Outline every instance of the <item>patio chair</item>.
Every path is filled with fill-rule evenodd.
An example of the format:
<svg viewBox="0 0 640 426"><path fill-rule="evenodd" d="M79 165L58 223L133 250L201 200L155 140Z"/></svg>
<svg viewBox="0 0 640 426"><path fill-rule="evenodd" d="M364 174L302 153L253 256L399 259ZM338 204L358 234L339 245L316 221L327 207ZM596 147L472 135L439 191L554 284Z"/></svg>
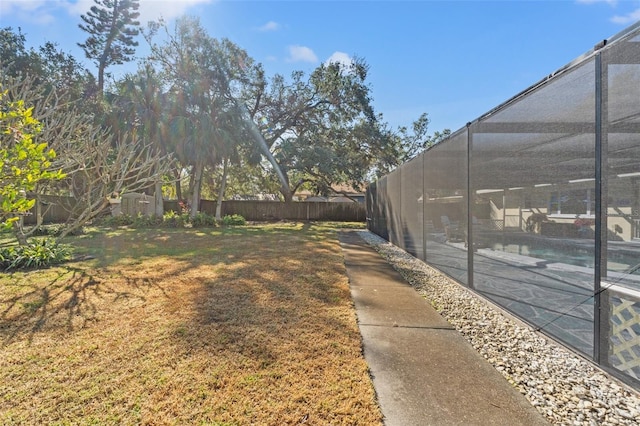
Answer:
<svg viewBox="0 0 640 426"><path fill-rule="evenodd" d="M466 241L464 229L461 228L458 221L452 221L444 214L441 218L441 222L444 228L447 241Z"/></svg>

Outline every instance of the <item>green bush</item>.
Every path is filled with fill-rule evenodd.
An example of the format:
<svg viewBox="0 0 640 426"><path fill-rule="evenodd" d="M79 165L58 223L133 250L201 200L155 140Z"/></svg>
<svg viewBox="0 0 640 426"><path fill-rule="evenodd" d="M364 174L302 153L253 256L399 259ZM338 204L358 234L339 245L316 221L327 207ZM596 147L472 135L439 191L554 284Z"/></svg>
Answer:
<svg viewBox="0 0 640 426"><path fill-rule="evenodd" d="M0 267L5 270L36 268L41 268L64 262L70 259L71 255L71 250L69 246L59 245L54 239L46 238L29 244L25 246L17 246L5 247L0 249Z"/></svg>
<svg viewBox="0 0 640 426"><path fill-rule="evenodd" d="M164 213L162 221L163 226L171 228L182 228L188 220L188 214L179 214L174 211L169 211Z"/></svg>
<svg viewBox="0 0 640 426"><path fill-rule="evenodd" d="M190 219L191 223L193 227L199 227L214 226L215 224L215 217L203 212L198 212L194 217Z"/></svg>
<svg viewBox="0 0 640 426"><path fill-rule="evenodd" d="M243 216L236 214L232 214L234 215L226 215L224 216L222 221L224 225L228 226L237 225L246 225L246 220Z"/></svg>
<svg viewBox="0 0 640 426"><path fill-rule="evenodd" d="M161 222L154 216L150 216L139 213L134 219L132 225L135 228L149 228L157 226Z"/></svg>
<svg viewBox="0 0 640 426"><path fill-rule="evenodd" d="M106 226L126 226L134 224L134 219L132 216L124 214L115 216L109 216L102 219L101 225Z"/></svg>
<svg viewBox="0 0 640 426"><path fill-rule="evenodd" d="M59 236L65 230L66 226L65 224L49 224L45 225L40 225L36 227L32 231L29 235L36 236ZM71 232L69 235L75 235L75 236L84 234L84 230L81 226Z"/></svg>

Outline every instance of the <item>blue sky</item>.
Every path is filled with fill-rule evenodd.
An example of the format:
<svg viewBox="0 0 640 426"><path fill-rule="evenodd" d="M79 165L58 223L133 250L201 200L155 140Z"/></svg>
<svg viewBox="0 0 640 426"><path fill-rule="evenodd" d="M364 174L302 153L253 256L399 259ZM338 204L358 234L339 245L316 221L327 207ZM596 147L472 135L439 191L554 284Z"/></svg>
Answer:
<svg viewBox="0 0 640 426"><path fill-rule="evenodd" d="M212 37L228 37L264 65L268 76L278 73L288 75L295 70L310 71L330 58L361 57L370 65L369 79L376 109L392 127L411 124L424 111L431 118L430 133L447 128L454 131L586 52L599 42L614 35L640 20L640 0L472 1L255 1L193 0L140 0L141 23L161 16L169 21L182 14L198 16ZM36 47L50 40L85 63L95 73L95 68L76 45L87 37L78 27L80 15L86 13L94 0L1 0L0 5L0 27L20 27L26 35L28 45ZM108 70L115 74L131 70L122 65ZM145 54L145 41L140 38L139 54Z"/></svg>

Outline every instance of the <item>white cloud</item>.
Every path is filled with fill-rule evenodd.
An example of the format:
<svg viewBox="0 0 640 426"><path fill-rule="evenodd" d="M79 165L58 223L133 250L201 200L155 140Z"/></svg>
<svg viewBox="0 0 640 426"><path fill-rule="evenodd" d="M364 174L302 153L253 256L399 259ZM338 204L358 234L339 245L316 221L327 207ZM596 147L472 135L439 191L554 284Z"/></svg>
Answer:
<svg viewBox="0 0 640 426"><path fill-rule="evenodd" d="M0 3L0 17L10 17L14 20L18 20L31 22L39 24L45 24L53 21L54 17L52 13L52 10L58 7L58 2L54 2L43 0L2 0Z"/></svg>
<svg viewBox="0 0 640 426"><path fill-rule="evenodd" d="M186 13L191 8L198 5L212 3L216 0L140 0L140 15L139 20L142 25L146 25L147 21L156 20L161 17L166 21L169 21Z"/></svg>
<svg viewBox="0 0 640 426"><path fill-rule="evenodd" d="M14 17L20 20L26 20L38 23L44 23L54 21L54 11L65 10L69 15L78 17L82 14L86 14L95 3L94 0L0 0L0 17ZM210 4L217 0L140 0L139 5L140 16L138 19L143 26L150 20L156 20L162 16L167 22L186 13L190 8L203 4Z"/></svg>
<svg viewBox="0 0 640 426"><path fill-rule="evenodd" d="M150 20L156 20L161 17L167 22L186 13L191 8L198 5L211 3L215 0L139 0L139 7L138 11L140 15L138 19L144 27ZM68 0L64 0L66 7L70 14L78 16L82 14L86 14L95 3L93 0L79 0L72 2Z"/></svg>
<svg viewBox="0 0 640 426"><path fill-rule="evenodd" d="M617 4L617 0L576 0L577 3L584 4L585 4L606 3L611 5L614 6Z"/></svg>
<svg viewBox="0 0 640 426"><path fill-rule="evenodd" d="M631 24L635 22L640 21L640 7L628 13L620 15L620 14L614 16L610 18L610 21L616 24L627 25ZM615 8L618 6L618 0L574 0L579 4L588 4L605 3ZM633 2L625 2L624 6L629 6L630 3L638 3L638 1L636 0Z"/></svg>
<svg viewBox="0 0 640 426"><path fill-rule="evenodd" d="M86 14L95 3L93 0L77 0L76 2L64 1L63 6L71 16L79 16L83 14Z"/></svg>
<svg viewBox="0 0 640 426"><path fill-rule="evenodd" d="M335 51L325 62L325 64L333 63L337 63L341 64L344 68L349 68L353 63L353 61L351 57L347 54L343 52Z"/></svg>
<svg viewBox="0 0 640 426"><path fill-rule="evenodd" d="M0 9L4 12L10 12L14 9L21 11L33 11L41 7L48 2L44 0L3 0L0 4Z"/></svg>
<svg viewBox="0 0 640 426"><path fill-rule="evenodd" d="M274 21L270 21L258 28L258 31L265 31L263 32L272 31L276 31L280 29L280 24Z"/></svg>
<svg viewBox="0 0 640 426"><path fill-rule="evenodd" d="M624 24L624 25L632 23L640 20L640 9L635 9L637 10L633 11L626 15L615 15L615 16L611 18L611 22L619 24Z"/></svg>
<svg viewBox="0 0 640 426"><path fill-rule="evenodd" d="M296 45L291 45L293 46L289 46L289 57L287 58L287 62L309 62L314 63L319 61L315 53L309 47Z"/></svg>

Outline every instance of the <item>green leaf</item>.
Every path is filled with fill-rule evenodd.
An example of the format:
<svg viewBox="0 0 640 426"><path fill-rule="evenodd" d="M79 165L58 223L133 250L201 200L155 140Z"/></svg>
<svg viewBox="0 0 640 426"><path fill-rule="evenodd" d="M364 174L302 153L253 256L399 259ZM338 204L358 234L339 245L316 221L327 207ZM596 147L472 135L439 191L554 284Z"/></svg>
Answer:
<svg viewBox="0 0 640 426"><path fill-rule="evenodd" d="M6 228L19 219L16 215L29 211L35 205L35 200L28 200L24 198L24 194L32 190L42 183L49 181L62 179L64 175L61 170L47 171L51 164L48 160L55 156L55 152L51 150L47 151L47 143L34 144L34 137L42 130L42 126L37 119L32 116L33 108L25 108L23 100L11 101L7 99L7 91L0 92L0 128L2 132L0 139L0 197L2 201L0 215L0 227Z"/></svg>

